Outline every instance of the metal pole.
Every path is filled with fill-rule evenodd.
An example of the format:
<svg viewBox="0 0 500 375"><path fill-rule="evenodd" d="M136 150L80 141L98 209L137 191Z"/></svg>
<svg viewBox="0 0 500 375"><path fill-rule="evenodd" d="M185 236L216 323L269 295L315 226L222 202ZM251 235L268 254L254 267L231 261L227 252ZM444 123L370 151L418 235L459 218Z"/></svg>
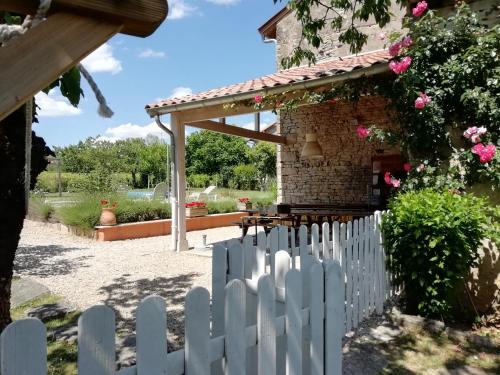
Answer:
<svg viewBox="0 0 500 375"><path fill-rule="evenodd" d="M172 183L171 185L170 200L171 204L172 224L171 230L172 244L172 250L177 252L177 238L178 234L177 223L177 212L176 208L177 204L177 173L175 173L176 168L175 145L176 141L173 132L164 125L161 121L158 114L155 118L156 124L164 131L169 135L171 143L170 152L170 174Z"/></svg>
<svg viewBox="0 0 500 375"><path fill-rule="evenodd" d="M56 159L57 163L58 173L58 189L59 197L62 197L62 188L61 171L61 161L60 159Z"/></svg>

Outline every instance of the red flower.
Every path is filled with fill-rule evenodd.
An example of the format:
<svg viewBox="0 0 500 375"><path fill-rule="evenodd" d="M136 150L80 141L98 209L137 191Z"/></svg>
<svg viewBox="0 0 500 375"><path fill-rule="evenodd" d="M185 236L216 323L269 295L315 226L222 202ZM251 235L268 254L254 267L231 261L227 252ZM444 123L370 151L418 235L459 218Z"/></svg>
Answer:
<svg viewBox="0 0 500 375"><path fill-rule="evenodd" d="M403 167L406 172L409 172L410 171L412 167L410 163L404 163Z"/></svg>
<svg viewBox="0 0 500 375"><path fill-rule="evenodd" d="M239 202L242 203L248 203L250 201L249 198L245 197L243 198L239 198Z"/></svg>
<svg viewBox="0 0 500 375"><path fill-rule="evenodd" d="M370 134L370 129L365 128L361 126L356 129L358 137L364 139L362 138L367 138Z"/></svg>
<svg viewBox="0 0 500 375"><path fill-rule="evenodd" d="M328 103L333 105L337 103L337 99L334 98L332 99L327 100L327 104Z"/></svg>
<svg viewBox="0 0 500 375"><path fill-rule="evenodd" d="M392 179L391 175L389 171L386 171L384 175L384 180L387 185L392 185Z"/></svg>
<svg viewBox="0 0 500 375"><path fill-rule="evenodd" d="M103 199L103 200L100 201L101 205L104 205L102 206L108 205L109 202L108 201Z"/></svg>
<svg viewBox="0 0 500 375"><path fill-rule="evenodd" d="M256 95L254 99L256 103L261 103L263 99L264 98L260 95Z"/></svg>

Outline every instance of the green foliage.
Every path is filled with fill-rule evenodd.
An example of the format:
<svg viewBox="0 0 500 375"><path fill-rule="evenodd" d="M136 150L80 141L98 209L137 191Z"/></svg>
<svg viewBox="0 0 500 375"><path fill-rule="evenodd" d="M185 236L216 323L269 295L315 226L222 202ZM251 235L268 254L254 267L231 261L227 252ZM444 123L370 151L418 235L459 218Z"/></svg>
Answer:
<svg viewBox="0 0 500 375"><path fill-rule="evenodd" d="M381 28L390 21L391 15L390 10L391 0L371 1L349 0L289 0L288 7L293 10L296 18L302 26L302 39L291 55L281 61L282 66L286 68L301 64L304 60L314 63L316 59L311 47L316 48L323 44L322 33L339 33L339 41L349 45L352 53L360 52L368 37L355 25L372 18ZM396 0L396 4L407 5L407 0ZM305 47L301 45L303 41L309 44ZM283 0L272 0L276 3ZM314 12L317 8L321 12Z"/></svg>
<svg viewBox="0 0 500 375"><path fill-rule="evenodd" d="M54 215L55 211L54 207L50 203L46 203L42 198L31 196L29 203L29 216L37 219L43 221L47 221Z"/></svg>
<svg viewBox="0 0 500 375"><path fill-rule="evenodd" d="M204 130L199 132L194 133L187 137L186 150L186 163L188 175L197 174L207 174L209 175L220 174L224 186L226 186L232 173L232 169L239 164L244 164L248 162L247 150L248 146L243 138L230 136L223 134Z"/></svg>
<svg viewBox="0 0 500 375"><path fill-rule="evenodd" d="M236 201L232 200L222 200L218 201L208 201L207 203L208 213L211 214L229 213L238 211L237 208Z"/></svg>
<svg viewBox="0 0 500 375"><path fill-rule="evenodd" d="M236 166L233 170L233 176L229 183L230 187L234 189L245 190L255 190L258 184L258 180L257 175L258 172L256 166L252 164L248 164L244 165L240 165Z"/></svg>
<svg viewBox="0 0 500 375"><path fill-rule="evenodd" d="M131 200L119 195L101 194L88 194L83 196L75 205L62 207L58 210L57 215L61 222L67 225L75 226L84 229L93 229L99 222L102 207L100 201L104 198L110 202L116 202L117 206L115 210L117 221L120 224L141 221L146 221L171 218L171 210L168 202L159 200Z"/></svg>
<svg viewBox="0 0 500 375"><path fill-rule="evenodd" d="M457 162L449 162L452 171L444 168L444 172L468 185L478 182L490 181L495 186L500 186L500 159L498 154L490 163L479 163L479 157L471 152L472 143L463 137L463 131L472 126L487 128L487 134L481 137L482 143L500 146L500 56L500 25L496 25L491 28L481 24L479 15L471 11L467 5L459 4L455 13L447 17L436 16L431 10L417 20L405 19L405 26L409 28L408 35L414 43L401 54L412 58L412 62L408 70L396 76L394 80L386 80L386 85L377 86L378 91L390 99L402 130L402 146L414 160L427 160L429 164L435 166L453 159ZM422 91L431 98L431 102L422 109L415 108L415 101Z"/></svg>
<svg viewBox="0 0 500 375"><path fill-rule="evenodd" d="M209 175L205 174L193 174L189 176L188 175L187 181L189 186L193 188L203 188L208 187L213 179L213 177Z"/></svg>
<svg viewBox="0 0 500 375"><path fill-rule="evenodd" d="M270 178L276 177L276 145L266 142L259 142L253 147L248 150L249 159L252 164L256 167L257 175L261 189L265 189L266 180Z"/></svg>
<svg viewBox="0 0 500 375"><path fill-rule="evenodd" d="M487 233L486 228L488 221L485 201L470 195L459 195L446 192L441 193L430 190L423 190L416 192L408 192L399 195L389 203L390 211L383 217L382 226L386 251L390 261L388 265L395 276L395 284L404 285L408 308L410 312L432 317L442 317L449 314L452 301L451 297L456 288L462 281L478 256L478 246Z"/></svg>
<svg viewBox="0 0 500 375"><path fill-rule="evenodd" d="M95 185L94 172L89 174L75 173L61 173L61 187L63 192L89 192L98 191L96 188L102 187L102 183ZM40 174L37 180L36 189L49 193L54 193L58 192L58 172L46 171ZM118 190L129 185L132 185L132 181L130 175L123 173L114 173L110 175L110 181L105 181L106 183L111 185L112 190Z"/></svg>

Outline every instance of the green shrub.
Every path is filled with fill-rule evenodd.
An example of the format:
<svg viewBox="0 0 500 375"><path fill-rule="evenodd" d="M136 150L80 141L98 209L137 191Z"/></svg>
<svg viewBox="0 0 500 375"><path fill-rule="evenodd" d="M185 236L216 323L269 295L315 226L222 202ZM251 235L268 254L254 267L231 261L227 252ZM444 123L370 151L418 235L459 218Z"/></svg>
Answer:
<svg viewBox="0 0 500 375"><path fill-rule="evenodd" d="M233 170L233 175L229 183L229 187L234 189L251 190L255 190L259 184L257 168L251 164L247 164L245 165L240 165L236 166Z"/></svg>
<svg viewBox="0 0 500 375"><path fill-rule="evenodd" d="M76 226L85 229L93 229L99 222L101 211L100 199L105 199L111 202L116 202L117 206L115 210L118 224L142 221L146 221L170 218L171 214L170 204L164 201L156 200L149 201L145 200L132 200L119 195L95 194L83 195L79 202L71 206L61 207L58 211L57 215L61 222L67 225Z"/></svg>
<svg viewBox="0 0 500 375"><path fill-rule="evenodd" d="M227 213L234 212L238 211L236 201L232 200L223 200L219 201L208 201L207 203L208 213L211 214Z"/></svg>
<svg viewBox="0 0 500 375"><path fill-rule="evenodd" d="M58 192L58 173L50 171L44 171L38 176L37 181L37 189L44 192L53 193ZM63 191L75 192L73 186L77 185L85 178L85 174L71 173L61 173L61 187Z"/></svg>
<svg viewBox="0 0 500 375"><path fill-rule="evenodd" d="M42 199L37 197L30 197L29 206L29 216L35 219L44 221L48 221L53 216L55 211L53 206L46 202Z"/></svg>
<svg viewBox="0 0 500 375"><path fill-rule="evenodd" d="M206 174L193 174L189 176L188 176L187 180L190 187L197 188L204 188L209 186L211 182L211 176L210 176Z"/></svg>
<svg viewBox="0 0 500 375"><path fill-rule="evenodd" d="M459 195L446 192L441 193L429 190L399 194L389 204L390 212L383 217L382 226L386 251L389 259L388 265L395 277L396 284L404 286L407 311L425 316L438 317L450 316L454 293L478 257L478 247L486 232L487 215L485 201L470 195Z"/></svg>

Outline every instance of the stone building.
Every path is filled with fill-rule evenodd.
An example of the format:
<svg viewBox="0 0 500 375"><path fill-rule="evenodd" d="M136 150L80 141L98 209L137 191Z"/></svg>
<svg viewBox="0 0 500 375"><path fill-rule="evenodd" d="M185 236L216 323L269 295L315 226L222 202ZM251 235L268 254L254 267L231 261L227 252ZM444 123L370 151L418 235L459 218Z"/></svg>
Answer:
<svg viewBox="0 0 500 375"><path fill-rule="evenodd" d="M388 75L392 79L388 66L389 54L384 48L383 41L377 38L381 31L388 33L399 28L406 9L402 10L395 5L392 9L393 19L382 31L371 19L358 25L370 37L362 52L356 55L350 55L347 47L338 42L338 34L325 30L324 43L315 51L318 62L311 66L307 64L281 71L279 64L280 59L289 54L300 39L300 27L291 11L284 8L258 29L264 40L276 42L276 72L251 80L179 98L169 98L146 106L147 113L161 125L161 116L169 114L171 131L175 146L175 175L176 188L172 198L173 216L172 234L173 248L180 250L187 249L185 211L185 127L190 126L247 138L278 143L278 201L286 203L328 207L335 211L367 212L383 206L390 190L383 177L386 171L397 177L404 175L403 166L404 160L398 149L360 139L357 134L357 127L375 124L380 128L390 128L395 127L385 101L382 97L364 96L355 104L339 101L334 104L301 105L293 112L280 111L276 124L268 131L262 131L257 124L254 131L227 124L226 118L256 112L256 125L259 113L273 108L268 104L254 106L257 97L270 97L292 93L298 97L307 92L326 90L358 78ZM497 0L483 0L474 3L473 8L479 9L483 18L488 18L488 11ZM427 0L441 8L441 12L448 12L453 8L447 7L448 0ZM320 157L312 159L313 154Z"/></svg>

